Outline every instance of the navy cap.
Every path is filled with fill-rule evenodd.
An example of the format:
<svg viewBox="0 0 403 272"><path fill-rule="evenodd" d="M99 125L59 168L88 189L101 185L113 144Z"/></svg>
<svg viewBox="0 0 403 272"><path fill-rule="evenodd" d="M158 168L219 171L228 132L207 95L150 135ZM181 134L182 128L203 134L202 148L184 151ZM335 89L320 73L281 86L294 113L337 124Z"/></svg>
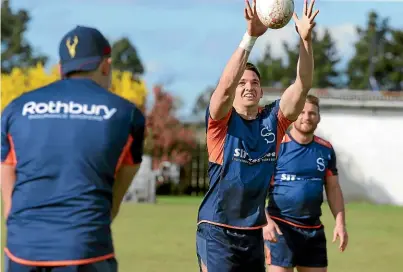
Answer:
<svg viewBox="0 0 403 272"><path fill-rule="evenodd" d="M111 53L111 46L107 40L97 29L83 26L77 26L76 28L70 31L62 38L59 49L59 53L62 75L75 71L91 71L97 69L97 68L105 56L109 56Z"/></svg>

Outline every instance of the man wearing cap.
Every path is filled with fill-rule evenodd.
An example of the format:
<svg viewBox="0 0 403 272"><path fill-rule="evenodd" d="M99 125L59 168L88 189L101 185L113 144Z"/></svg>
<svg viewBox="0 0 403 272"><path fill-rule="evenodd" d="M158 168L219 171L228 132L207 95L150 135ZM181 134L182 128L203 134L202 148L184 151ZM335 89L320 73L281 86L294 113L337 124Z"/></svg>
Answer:
<svg viewBox="0 0 403 272"><path fill-rule="evenodd" d="M108 91L111 83L111 47L103 35L96 29L79 26L65 34L60 44L60 68L62 79L51 84L24 94L12 101L4 110L1 116L1 174L4 215L7 220L6 272L46 271L61 272L95 271L104 272L117 272L111 229L111 222L118 212L120 204L141 162L145 122L144 116L134 104Z"/></svg>

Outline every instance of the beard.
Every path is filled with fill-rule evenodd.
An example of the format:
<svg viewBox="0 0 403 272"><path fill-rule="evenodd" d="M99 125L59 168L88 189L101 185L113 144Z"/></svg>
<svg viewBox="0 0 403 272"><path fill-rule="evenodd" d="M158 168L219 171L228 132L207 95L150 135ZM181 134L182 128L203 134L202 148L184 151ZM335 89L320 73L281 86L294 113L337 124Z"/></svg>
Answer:
<svg viewBox="0 0 403 272"><path fill-rule="evenodd" d="M309 135L314 133L317 127L317 123L316 125L311 123L301 123L297 125L295 123L294 127L295 129L302 134Z"/></svg>

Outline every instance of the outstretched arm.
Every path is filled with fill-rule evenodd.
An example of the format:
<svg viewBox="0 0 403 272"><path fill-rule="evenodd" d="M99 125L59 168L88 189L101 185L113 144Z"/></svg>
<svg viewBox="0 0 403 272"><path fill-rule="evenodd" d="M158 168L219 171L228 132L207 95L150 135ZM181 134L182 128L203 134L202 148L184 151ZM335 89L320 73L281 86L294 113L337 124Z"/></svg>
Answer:
<svg viewBox="0 0 403 272"><path fill-rule="evenodd" d="M249 0L245 0L244 16L247 22L247 30L239 46L233 54L227 64L220 79L215 91L213 93L210 102L210 114L212 119L219 120L225 117L231 109L234 101L236 88L244 72L249 55L257 38L265 33L267 29L261 22L258 17L256 11L256 0L253 1L253 7L250 7Z"/></svg>
<svg viewBox="0 0 403 272"><path fill-rule="evenodd" d="M300 45L299 58L297 66L297 73L295 82L285 90L280 101L280 108L283 114L288 120L295 121L302 110L304 106L306 97L312 86L314 66L312 43L312 38L311 34L312 30L315 25L314 19L319 12L319 9L313 12L313 8L315 0L312 0L308 8L307 5L307 0L304 1L303 16L300 20L294 12L293 18L295 22L297 31L300 36Z"/></svg>

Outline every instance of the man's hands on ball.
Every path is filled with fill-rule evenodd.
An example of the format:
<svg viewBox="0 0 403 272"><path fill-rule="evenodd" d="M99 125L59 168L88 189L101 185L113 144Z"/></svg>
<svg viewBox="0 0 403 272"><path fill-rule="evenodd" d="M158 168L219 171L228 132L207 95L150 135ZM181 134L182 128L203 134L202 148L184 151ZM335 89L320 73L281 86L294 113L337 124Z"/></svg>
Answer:
<svg viewBox="0 0 403 272"><path fill-rule="evenodd" d="M244 16L247 22L247 31L250 36L254 37L258 37L262 35L267 31L268 27L265 26L260 20L257 14L256 5L256 0L253 0L253 2L252 6L250 5L249 0L245 0Z"/></svg>

